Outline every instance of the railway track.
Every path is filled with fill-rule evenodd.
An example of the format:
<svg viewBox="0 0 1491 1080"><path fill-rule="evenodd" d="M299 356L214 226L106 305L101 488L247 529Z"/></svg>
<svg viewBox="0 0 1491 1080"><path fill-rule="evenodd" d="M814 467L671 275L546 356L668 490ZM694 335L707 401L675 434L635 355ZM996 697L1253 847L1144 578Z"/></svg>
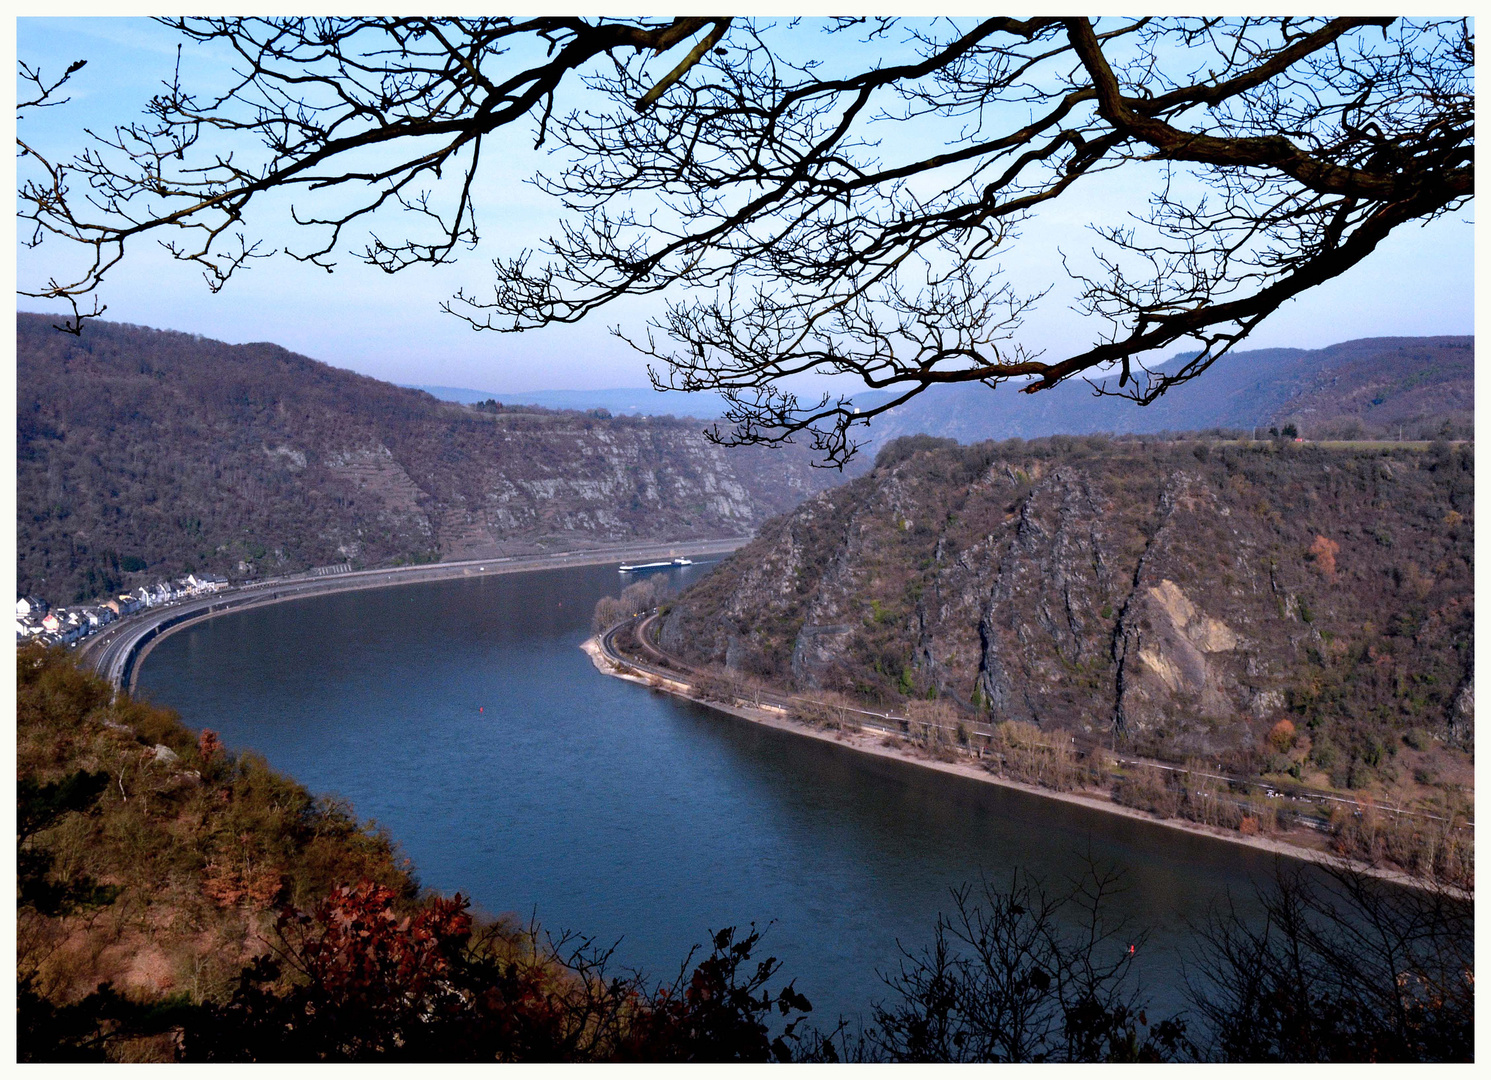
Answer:
<svg viewBox="0 0 1491 1080"><path fill-rule="evenodd" d="M607 629L598 637L602 650L609 659L655 677L694 684L712 677L660 649L651 632L659 613L655 610ZM1152 768L1171 773L1219 781L1230 788L1259 789L1268 798L1295 804L1286 807L1301 824L1324 831L1331 809L1339 805L1359 813L1357 800L1277 784L1271 785L1222 773L1201 772L1148 759L1122 755L1109 750L1118 766L1130 768ZM739 694L740 699L789 712L804 705L831 710L846 716L852 714L859 727L895 735L909 734L913 724L928 723L955 737L955 730L943 725L857 708L821 702L809 698L750 688L748 697ZM1442 816L1379 803L1376 808L1392 814L1445 823ZM1073 737L1073 748L1085 755L1106 748L1096 740ZM995 733L989 726L967 721L964 725L966 732L990 739ZM1250 804L1225 794L1223 798L1245 809ZM1473 829L1475 823L1469 820L1455 827ZM1318 816L1301 812L1305 806L1317 812Z"/></svg>

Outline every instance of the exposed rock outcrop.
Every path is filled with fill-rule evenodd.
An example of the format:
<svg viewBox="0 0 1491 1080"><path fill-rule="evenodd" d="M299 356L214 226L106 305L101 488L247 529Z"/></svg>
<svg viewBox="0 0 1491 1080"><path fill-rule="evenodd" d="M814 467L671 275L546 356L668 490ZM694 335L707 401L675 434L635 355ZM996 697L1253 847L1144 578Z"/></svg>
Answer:
<svg viewBox="0 0 1491 1080"><path fill-rule="evenodd" d="M674 604L662 626L663 645L696 662L713 662L803 687L838 690L892 704L907 697L941 697L975 713L1157 744L1184 755L1258 744L1262 732L1284 715L1355 756L1415 725L1469 740L1473 488L1470 450L1440 446L1429 451L1057 438L1034 443L933 449L889 458L866 477L817 496L763 528L760 537Z"/></svg>
<svg viewBox="0 0 1491 1080"><path fill-rule="evenodd" d="M842 478L815 467L808 447L726 449L705 440L701 421L518 409L495 412L469 408L315 362L268 344L232 346L184 334L90 321L80 338L55 332L48 317L20 314L17 321L19 587L60 604L138 584L132 573L149 582L195 569L240 576L276 573L349 560L359 565L493 556L644 540L740 536Z"/></svg>

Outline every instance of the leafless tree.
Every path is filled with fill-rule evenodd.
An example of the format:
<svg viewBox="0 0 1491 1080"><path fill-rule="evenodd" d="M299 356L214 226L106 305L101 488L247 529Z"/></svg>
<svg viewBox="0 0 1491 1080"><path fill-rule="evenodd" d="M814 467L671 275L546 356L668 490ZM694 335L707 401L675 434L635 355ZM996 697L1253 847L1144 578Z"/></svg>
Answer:
<svg viewBox="0 0 1491 1080"><path fill-rule="evenodd" d="M1412 887L1388 883L1346 866L1303 869L1280 864L1273 882L1259 892L1264 917L1241 914L1229 904L1201 927L1189 980L1191 1005L1212 1033L1209 1055L1231 1061L1355 1062L1360 1061L1473 1061L1475 1020L1473 896L1464 891L1422 882Z"/></svg>
<svg viewBox="0 0 1491 1080"><path fill-rule="evenodd" d="M656 361L655 384L723 392L730 405L719 442L773 442L805 435L831 464L854 453L853 427L939 383L1020 381L1032 393L1074 376L1118 375L1110 391L1145 402L1203 371L1286 301L1352 268L1395 230L1457 210L1473 196L1473 34L1469 20L1359 18L836 20L815 24L718 17L664 20L482 19L171 20L186 41L226 44L241 61L231 89L200 99L175 81L149 103L147 121L100 136L66 163L44 160L23 143L22 213L34 243L56 235L91 247L86 272L27 290L25 296L89 298L135 236L161 235L174 256L202 264L213 289L262 250L243 228L247 207L276 188L300 194L294 220L314 238L295 257L328 266L346 231L386 206L410 212L398 235L370 232L359 256L386 271L445 260L478 242L471 193L487 137L524 119L567 163L536 181L563 206L558 230L540 250L498 258L494 291L461 291L446 307L475 326L505 332L576 321L624 296L662 294L666 312L630 341ZM1127 224L1095 223L1093 256L1068 263L1097 340L1075 355L1047 359L1017 341L1022 318L1047 289L1017 290L997 262L1031 214L1119 168L1153 182L1147 206L1130 209ZM802 402L781 381L807 371L845 373L893 394L860 412L844 397ZM23 67L33 107L55 101L63 83ZM1182 341L1197 346L1180 366L1144 367L1148 356Z"/></svg>
<svg viewBox="0 0 1491 1080"><path fill-rule="evenodd" d="M1090 864L1065 895L1053 895L1026 873L1017 870L1003 887L985 880L979 894L966 886L953 891L954 914L938 918L933 945L918 953L906 951L898 971L885 977L894 999L874 1008L874 1027L867 1034L871 1056L890 1061L956 1062L1157 1061L1172 1059L1190 1048L1183 1021L1173 1017L1149 1023L1142 990L1132 969L1135 946L1142 946L1147 937L1114 920L1107 906L1122 886L1120 875Z"/></svg>

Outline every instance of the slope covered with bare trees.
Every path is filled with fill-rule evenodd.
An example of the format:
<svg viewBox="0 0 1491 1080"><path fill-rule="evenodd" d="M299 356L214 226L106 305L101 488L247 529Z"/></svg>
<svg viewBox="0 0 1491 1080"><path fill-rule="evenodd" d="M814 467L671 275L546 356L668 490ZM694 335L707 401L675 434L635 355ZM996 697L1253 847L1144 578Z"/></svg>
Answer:
<svg viewBox="0 0 1491 1080"><path fill-rule="evenodd" d="M227 345L195 336L93 321L79 337L57 333L45 316L18 316L18 584L21 591L65 603L194 569L242 578L343 562L370 565L589 547L638 539L678 540L749 535L760 522L838 479L838 473L813 468L800 448L727 450L705 442L698 421L523 409L483 410L456 405L298 356L271 344Z"/></svg>
<svg viewBox="0 0 1491 1080"><path fill-rule="evenodd" d="M920 435L892 442L869 475L806 501L665 608L659 641L678 656L794 687L838 692L901 712L914 700L935 699L955 715L1023 724L1177 762L1203 760L1245 776L1263 775L1406 800L1473 782L1463 755L1473 744L1473 477L1471 448L1440 441L1428 449L1332 448L1293 443L1060 437L962 446Z"/></svg>

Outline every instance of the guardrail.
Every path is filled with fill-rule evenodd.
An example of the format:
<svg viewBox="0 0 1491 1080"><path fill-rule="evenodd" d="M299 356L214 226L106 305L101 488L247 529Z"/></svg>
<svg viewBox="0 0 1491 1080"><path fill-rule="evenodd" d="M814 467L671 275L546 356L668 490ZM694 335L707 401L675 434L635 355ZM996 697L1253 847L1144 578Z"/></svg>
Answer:
<svg viewBox="0 0 1491 1080"><path fill-rule="evenodd" d="M725 554L745 544L749 537L728 537L695 541L667 542L507 556L354 571L347 565L320 567L302 573L246 583L203 604L201 600L186 600L187 606L138 633L127 625L115 627L124 634L123 654L107 660L119 640L106 644L101 653L87 662L119 689L129 688L141 649L164 633L194 619L209 617L237 607L269 602L289 596L307 596L357 587L453 578L492 567L531 563L532 570L551 567L549 560L577 559L603 563L648 555L663 549L684 550L697 555ZM141 622L151 617L149 611L140 613ZM106 663L110 670L97 666Z"/></svg>

